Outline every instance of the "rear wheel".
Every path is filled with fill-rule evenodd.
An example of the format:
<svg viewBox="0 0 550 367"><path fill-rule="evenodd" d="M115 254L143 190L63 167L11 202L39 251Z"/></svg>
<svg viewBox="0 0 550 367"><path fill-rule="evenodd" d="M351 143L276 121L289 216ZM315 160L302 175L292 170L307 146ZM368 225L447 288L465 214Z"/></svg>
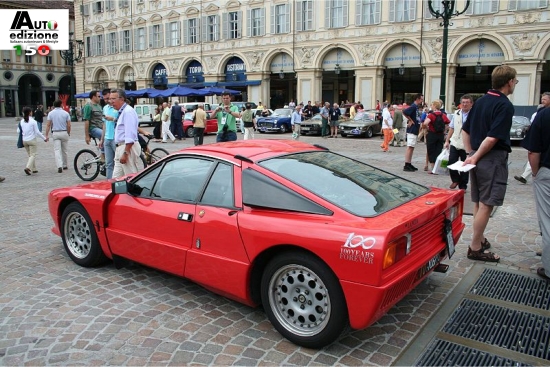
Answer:
<svg viewBox="0 0 550 367"><path fill-rule="evenodd" d="M91 150L87 149L83 149L77 153L74 159L74 169L78 177L85 181L91 181L95 179L98 175L100 171L100 162L97 158L97 154Z"/></svg>
<svg viewBox="0 0 550 367"><path fill-rule="evenodd" d="M99 265L108 260L101 247L92 222L88 214L79 202L73 202L67 206L62 215L61 230L61 235L65 249L70 258L77 264L84 267L91 267Z"/></svg>
<svg viewBox="0 0 550 367"><path fill-rule="evenodd" d="M162 148L156 148L152 150L150 154L150 163L148 164L153 164L169 154L170 153L166 150Z"/></svg>
<svg viewBox="0 0 550 367"><path fill-rule="evenodd" d="M343 137L347 137L347 134L342 132L342 133L339 134Z"/></svg>
<svg viewBox="0 0 550 367"><path fill-rule="evenodd" d="M336 340L348 323L348 315L344 295L337 278L324 262L312 255L299 252L291 252L278 255L267 265L262 276L261 285L262 304L269 319L276 329L286 338L296 344L310 348L320 348L329 344Z"/></svg>
<svg viewBox="0 0 550 367"><path fill-rule="evenodd" d="M190 126L186 131L186 136L190 138L193 138L194 136L194 127Z"/></svg>

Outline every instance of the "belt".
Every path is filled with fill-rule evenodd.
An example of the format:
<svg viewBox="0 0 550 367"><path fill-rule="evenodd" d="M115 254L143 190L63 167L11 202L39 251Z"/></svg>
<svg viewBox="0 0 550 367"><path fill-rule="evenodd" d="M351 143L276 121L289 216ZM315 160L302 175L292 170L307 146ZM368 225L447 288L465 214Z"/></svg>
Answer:
<svg viewBox="0 0 550 367"><path fill-rule="evenodd" d="M65 132L68 130L52 130L52 132Z"/></svg>
<svg viewBox="0 0 550 367"><path fill-rule="evenodd" d="M116 147L118 147L126 144L123 142L119 143L116 143Z"/></svg>

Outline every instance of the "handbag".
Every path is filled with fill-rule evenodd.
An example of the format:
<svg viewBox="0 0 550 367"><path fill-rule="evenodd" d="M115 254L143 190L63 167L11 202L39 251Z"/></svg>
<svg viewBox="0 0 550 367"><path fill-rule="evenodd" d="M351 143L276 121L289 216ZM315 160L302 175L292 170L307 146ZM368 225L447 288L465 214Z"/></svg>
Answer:
<svg viewBox="0 0 550 367"><path fill-rule="evenodd" d="M448 173L447 164L448 166L449 156L449 150L447 149L443 149L441 153L438 156L434 165L434 167L432 171L433 174L443 175Z"/></svg>
<svg viewBox="0 0 550 367"><path fill-rule="evenodd" d="M18 135L17 148L22 148L24 147L22 135L22 131L20 123L18 123L19 134Z"/></svg>

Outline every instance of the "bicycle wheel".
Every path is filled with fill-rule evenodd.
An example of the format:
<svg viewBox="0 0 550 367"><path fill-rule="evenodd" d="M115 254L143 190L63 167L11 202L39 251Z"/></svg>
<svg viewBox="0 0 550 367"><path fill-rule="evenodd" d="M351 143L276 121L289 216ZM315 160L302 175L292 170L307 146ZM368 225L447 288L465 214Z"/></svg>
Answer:
<svg viewBox="0 0 550 367"><path fill-rule="evenodd" d="M150 160L149 164L153 164L169 154L170 153L166 150L162 148L156 148L151 151L149 159L151 159Z"/></svg>
<svg viewBox="0 0 550 367"><path fill-rule="evenodd" d="M85 181L91 181L95 179L98 175L100 170L100 161L96 153L88 149L84 149L79 151L76 155L74 159L74 169L79 178Z"/></svg>
<svg viewBox="0 0 550 367"><path fill-rule="evenodd" d="M140 156L141 162L142 160L143 168L145 168L147 167L147 162L144 154L143 151Z"/></svg>

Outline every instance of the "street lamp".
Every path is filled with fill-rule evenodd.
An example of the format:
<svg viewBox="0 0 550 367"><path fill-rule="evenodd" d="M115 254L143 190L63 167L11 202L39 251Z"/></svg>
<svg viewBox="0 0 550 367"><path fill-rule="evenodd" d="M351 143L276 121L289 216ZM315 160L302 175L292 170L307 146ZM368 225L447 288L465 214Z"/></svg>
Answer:
<svg viewBox="0 0 550 367"><path fill-rule="evenodd" d="M475 67L475 72L476 74L480 74L482 70L482 66L480 62L481 48L481 39L479 40L478 49L478 58L477 63Z"/></svg>
<svg viewBox="0 0 550 367"><path fill-rule="evenodd" d="M404 75L405 71L404 60L404 46L403 44L401 45L402 51L402 55L401 64L398 70L400 76Z"/></svg>
<svg viewBox="0 0 550 367"><path fill-rule="evenodd" d="M282 68L279 73L279 77L280 79L284 79L285 76L284 71Z"/></svg>
<svg viewBox="0 0 550 367"><path fill-rule="evenodd" d="M70 98L71 121L75 122L77 121L76 110L75 111L76 103L75 96L76 92L75 88L75 84L74 67L75 63L81 60L83 51L83 40L74 40L73 37L74 33L69 31L69 50L59 50L60 55L66 62L71 68Z"/></svg>
<svg viewBox="0 0 550 367"><path fill-rule="evenodd" d="M338 63L335 65L335 74L338 75L340 74L341 69Z"/></svg>
<svg viewBox="0 0 550 367"><path fill-rule="evenodd" d="M448 26L453 23L449 22L453 16L458 16L464 13L468 8L470 4L470 0L466 0L465 8L461 11L455 11L455 6L456 0L445 0L441 1L442 6L440 10L435 11L432 4L433 0L428 0L428 5L430 14L436 18L442 18L441 26L443 26L443 40L441 72L440 98L445 104L446 86L447 51L448 35Z"/></svg>

